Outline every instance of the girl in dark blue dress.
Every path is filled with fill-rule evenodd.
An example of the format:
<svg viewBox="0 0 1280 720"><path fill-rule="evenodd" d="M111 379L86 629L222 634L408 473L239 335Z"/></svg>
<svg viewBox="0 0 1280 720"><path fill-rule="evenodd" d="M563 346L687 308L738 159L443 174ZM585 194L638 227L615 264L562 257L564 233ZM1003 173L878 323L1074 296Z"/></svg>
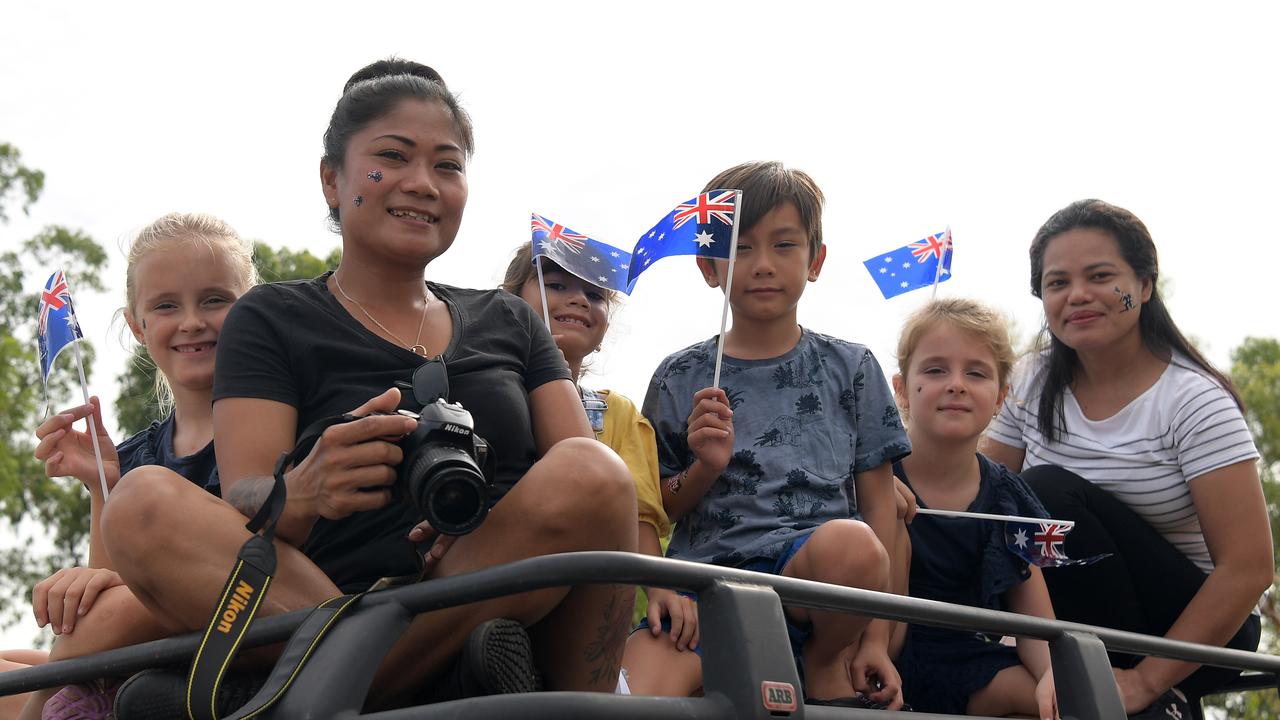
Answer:
<svg viewBox="0 0 1280 720"><path fill-rule="evenodd" d="M919 507L1009 515L1046 517L1040 502L1018 476L976 452L977 442L1005 396L1013 354L1003 320L994 312L970 300L950 299L933 301L907 319L898 346L899 374L892 379L914 452L894 465L895 474L915 493ZM1047 642L1020 638L1014 648L982 634L912 624L895 644L905 699L917 711L994 716L1017 714L1048 719L1057 715ZM1041 572L1007 550L1000 521L919 515L908 526L912 549L909 591L915 597L1052 618L1053 611Z"/></svg>

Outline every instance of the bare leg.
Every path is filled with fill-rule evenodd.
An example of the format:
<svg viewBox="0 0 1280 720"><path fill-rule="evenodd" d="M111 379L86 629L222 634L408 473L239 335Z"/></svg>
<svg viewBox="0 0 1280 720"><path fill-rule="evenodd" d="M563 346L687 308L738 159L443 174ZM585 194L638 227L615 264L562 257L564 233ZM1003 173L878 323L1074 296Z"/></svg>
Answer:
<svg viewBox="0 0 1280 720"><path fill-rule="evenodd" d="M549 689L614 691L633 606L633 590L630 586L584 585L575 587L546 589L419 615L382 665L376 682L378 704L401 702L422 690L423 682L438 675L460 648L469 632L479 623L495 617L509 617L526 624ZM635 551L637 543L635 485L622 461L602 444L588 439L569 439L556 444L495 507L480 528L455 542L432 576L450 576L520 559L562 552L589 550Z"/></svg>
<svg viewBox="0 0 1280 720"><path fill-rule="evenodd" d="M880 591L888 587L890 576L889 557L869 526L856 520L833 520L821 525L783 570L784 576ZM803 650L806 692L807 697L826 699L852 696L855 692L848 668L871 617L787 607L786 613L796 624L812 624L812 633Z"/></svg>
<svg viewBox="0 0 1280 720"><path fill-rule="evenodd" d="M32 692L0 697L0 718L7 720L17 718L32 695ZM27 669L33 664L39 664L44 661L33 663L24 662L21 660L37 658L28 656L23 653L36 653L40 651L6 651L0 654L0 672Z"/></svg>
<svg viewBox="0 0 1280 720"><path fill-rule="evenodd" d="M632 694L684 697L695 695L702 687L701 659L694 651L679 651L669 634L663 633L656 638L645 628L635 632L628 638L623 664L627 671L628 683Z"/></svg>
<svg viewBox="0 0 1280 720"><path fill-rule="evenodd" d="M113 491L103 513L103 535L116 569L140 602L162 623L176 632L200 629L207 622L240 548L249 537L243 514L174 473L158 466L143 466L125 475ZM342 592L295 547L276 541L277 573L258 613L263 616L309 607Z"/></svg>
<svg viewBox="0 0 1280 720"><path fill-rule="evenodd" d="M1038 709L1035 697L1037 682L1024 665L1016 665L1001 670L987 685L970 696L966 709L966 714L996 717L1015 715L1030 717L1038 717Z"/></svg>

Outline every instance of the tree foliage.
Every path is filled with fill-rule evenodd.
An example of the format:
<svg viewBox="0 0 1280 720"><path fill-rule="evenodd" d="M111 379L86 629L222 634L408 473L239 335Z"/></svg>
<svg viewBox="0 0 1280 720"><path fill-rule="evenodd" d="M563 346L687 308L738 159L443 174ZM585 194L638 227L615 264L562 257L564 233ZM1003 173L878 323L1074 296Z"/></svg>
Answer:
<svg viewBox="0 0 1280 720"><path fill-rule="evenodd" d="M76 563L88 539L88 497L75 479L47 479L42 464L34 458L34 428L44 419L47 407L60 408L80 397L73 390L79 383L70 352L63 355L51 372L47 394L41 383L36 347L36 328L39 293L27 290L43 282L47 273L60 267L66 273L74 298L103 288L99 279L108 259L103 248L82 232L55 225L46 227L33 237L0 254L0 374L0 494L0 521L7 535L18 539L0 552L0 624L10 625L25 608L32 583L60 567ZM24 211L37 200L43 186L43 173L21 165L19 151L7 144L0 144L0 225L7 221L11 190L20 189L19 207ZM87 340L79 345L86 369L91 368L95 352Z"/></svg>
<svg viewBox="0 0 1280 720"><path fill-rule="evenodd" d="M1259 464L1271 525L1276 557L1280 557L1280 504L1280 339L1248 337L1231 354L1232 365L1230 375L1246 407L1246 417L1262 458ZM1226 717L1250 720L1267 720L1280 717L1280 696L1273 690L1218 696L1205 703L1225 710ZM1277 639L1280 635L1280 609L1277 602L1277 588L1275 584L1262 603L1263 619L1263 644L1259 651L1275 653L1280 649Z"/></svg>
<svg viewBox="0 0 1280 720"><path fill-rule="evenodd" d="M144 346L138 346L124 369L116 378L120 390L115 403L117 422L123 436L131 435L147 427L150 423L162 419L165 414L158 404L155 388L156 369ZM260 242L255 244L253 256L259 275L264 282L271 282L316 277L330 268L336 267L341 257L340 249L335 249L322 260L306 250L297 251L284 248L274 249Z"/></svg>

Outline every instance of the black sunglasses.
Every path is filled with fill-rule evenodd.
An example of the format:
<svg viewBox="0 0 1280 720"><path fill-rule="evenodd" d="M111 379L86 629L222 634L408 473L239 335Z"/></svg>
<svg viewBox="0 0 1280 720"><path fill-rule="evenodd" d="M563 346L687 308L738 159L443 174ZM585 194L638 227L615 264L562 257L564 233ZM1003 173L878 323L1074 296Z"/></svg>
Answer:
<svg viewBox="0 0 1280 720"><path fill-rule="evenodd" d="M441 355L426 361L413 372L411 384L400 381L395 382L402 392L401 405L402 409L417 410L441 399L448 401L450 390L446 364Z"/></svg>

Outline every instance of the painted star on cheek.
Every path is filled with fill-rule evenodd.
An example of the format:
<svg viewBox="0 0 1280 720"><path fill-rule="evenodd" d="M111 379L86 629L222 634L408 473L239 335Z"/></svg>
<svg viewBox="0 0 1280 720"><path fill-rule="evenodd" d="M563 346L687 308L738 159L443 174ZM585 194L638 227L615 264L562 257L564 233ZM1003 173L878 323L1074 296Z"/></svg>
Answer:
<svg viewBox="0 0 1280 720"><path fill-rule="evenodd" d="M383 174L381 170L374 169L370 171L367 175L368 179L372 180L373 182L378 183L383 180Z"/></svg>
<svg viewBox="0 0 1280 720"><path fill-rule="evenodd" d="M356 206L359 207L363 204L364 200L363 195L358 195L354 197L353 201Z"/></svg>

